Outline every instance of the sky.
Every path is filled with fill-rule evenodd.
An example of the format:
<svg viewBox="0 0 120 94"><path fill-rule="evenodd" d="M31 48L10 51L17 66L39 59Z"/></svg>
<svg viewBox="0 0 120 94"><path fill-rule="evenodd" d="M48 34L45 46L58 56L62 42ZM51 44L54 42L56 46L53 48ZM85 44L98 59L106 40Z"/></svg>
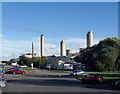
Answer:
<svg viewBox="0 0 120 94"><path fill-rule="evenodd" d="M60 41L64 39L66 48L67 50L68 48L73 50L73 52L78 52L80 47L86 47L86 35L88 31L92 30L94 38L94 44L98 44L99 41L106 38L107 37L118 37L118 3L116 2L63 2L15 2L3 2L2 5L2 34L0 34L0 37L2 37L2 54L0 57L4 60L8 60L12 58L16 58L23 54L24 53L32 52L32 42L34 42L35 52L39 57L40 53L40 38L41 34L43 34L45 39L45 56L56 54L59 55L60 53Z"/></svg>

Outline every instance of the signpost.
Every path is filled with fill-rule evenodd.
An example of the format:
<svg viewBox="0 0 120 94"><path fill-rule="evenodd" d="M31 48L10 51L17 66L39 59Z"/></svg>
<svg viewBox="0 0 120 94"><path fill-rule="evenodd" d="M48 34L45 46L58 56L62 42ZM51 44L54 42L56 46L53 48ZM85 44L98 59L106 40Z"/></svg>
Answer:
<svg viewBox="0 0 120 94"><path fill-rule="evenodd" d="M31 66L33 70L33 63L31 63Z"/></svg>

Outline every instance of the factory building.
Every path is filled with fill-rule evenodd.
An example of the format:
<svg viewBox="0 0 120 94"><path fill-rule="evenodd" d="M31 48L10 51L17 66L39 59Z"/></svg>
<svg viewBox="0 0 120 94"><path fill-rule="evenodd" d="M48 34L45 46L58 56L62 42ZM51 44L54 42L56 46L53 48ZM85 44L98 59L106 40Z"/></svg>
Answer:
<svg viewBox="0 0 120 94"><path fill-rule="evenodd" d="M63 39L60 43L60 52L61 56L65 56L65 43Z"/></svg>
<svg viewBox="0 0 120 94"><path fill-rule="evenodd" d="M18 57L21 58L24 56L30 58L32 58L33 57L33 53L28 53L24 54ZM35 56L36 58L36 53L34 53L34 58Z"/></svg>
<svg viewBox="0 0 120 94"><path fill-rule="evenodd" d="M92 31L89 31L87 34L87 47L92 47L93 45L93 36Z"/></svg>

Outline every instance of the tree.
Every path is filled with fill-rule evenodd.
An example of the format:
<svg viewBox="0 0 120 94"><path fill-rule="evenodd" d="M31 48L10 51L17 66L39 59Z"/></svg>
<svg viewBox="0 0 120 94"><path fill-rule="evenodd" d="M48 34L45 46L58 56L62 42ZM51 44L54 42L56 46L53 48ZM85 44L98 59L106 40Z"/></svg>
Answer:
<svg viewBox="0 0 120 94"><path fill-rule="evenodd" d="M77 62L79 61L86 64L87 65L92 69L90 70L101 71L106 71L117 70L117 67L116 66L120 64L119 61L120 63L120 53L119 53L120 51L118 53L118 49L120 50L120 40L118 38L112 37L114 38L107 38L101 41L96 45L95 45L92 47L86 48L86 49L82 51L80 55L75 58L77 58Z"/></svg>
<svg viewBox="0 0 120 94"><path fill-rule="evenodd" d="M20 65L24 65L31 66L31 59L25 56L21 57L18 63Z"/></svg>
<svg viewBox="0 0 120 94"><path fill-rule="evenodd" d="M41 57L41 62L40 60L39 65L41 68L45 68L46 66L46 60L49 58L45 57Z"/></svg>

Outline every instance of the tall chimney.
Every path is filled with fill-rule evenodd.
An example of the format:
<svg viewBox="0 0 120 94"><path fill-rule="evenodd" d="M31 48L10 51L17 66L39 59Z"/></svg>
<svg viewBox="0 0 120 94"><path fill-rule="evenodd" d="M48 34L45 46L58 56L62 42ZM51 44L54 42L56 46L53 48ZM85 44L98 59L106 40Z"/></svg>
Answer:
<svg viewBox="0 0 120 94"><path fill-rule="evenodd" d="M45 56L44 55L44 37L45 36L41 35L41 57Z"/></svg>
<svg viewBox="0 0 120 94"><path fill-rule="evenodd" d="M32 57L34 57L34 45L32 41Z"/></svg>
<svg viewBox="0 0 120 94"><path fill-rule="evenodd" d="M89 31L87 34L87 47L92 47L93 45L93 35L92 31Z"/></svg>
<svg viewBox="0 0 120 94"><path fill-rule="evenodd" d="M60 46L61 56L65 56L65 43L63 39L60 43Z"/></svg>

